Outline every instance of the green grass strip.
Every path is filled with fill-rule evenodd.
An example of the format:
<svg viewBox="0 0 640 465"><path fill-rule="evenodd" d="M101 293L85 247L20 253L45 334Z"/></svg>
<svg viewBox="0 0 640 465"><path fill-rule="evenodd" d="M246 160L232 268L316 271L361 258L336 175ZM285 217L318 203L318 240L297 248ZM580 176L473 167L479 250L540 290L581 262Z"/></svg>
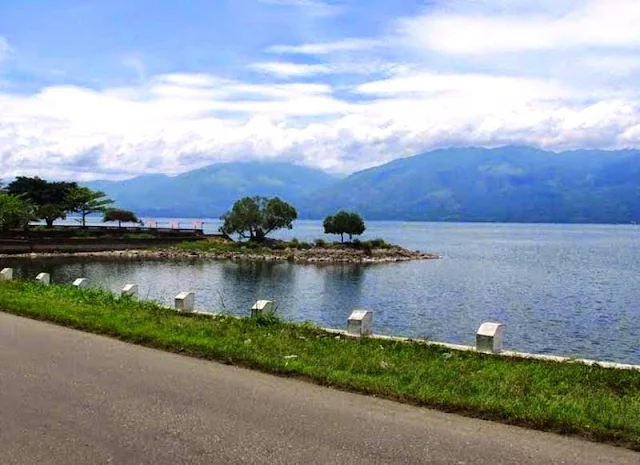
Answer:
<svg viewBox="0 0 640 465"><path fill-rule="evenodd" d="M229 316L182 315L154 303L118 298L111 293L99 290L81 290L69 286L53 285L48 287L32 283L12 281L0 283L0 309L7 312L114 337L130 342L283 375L302 377L320 384L394 399L415 404L542 430L574 435L640 450L640 372L564 363L498 357L420 344L371 339L353 339L330 334L310 325L299 325L282 322L275 318L236 318Z"/></svg>

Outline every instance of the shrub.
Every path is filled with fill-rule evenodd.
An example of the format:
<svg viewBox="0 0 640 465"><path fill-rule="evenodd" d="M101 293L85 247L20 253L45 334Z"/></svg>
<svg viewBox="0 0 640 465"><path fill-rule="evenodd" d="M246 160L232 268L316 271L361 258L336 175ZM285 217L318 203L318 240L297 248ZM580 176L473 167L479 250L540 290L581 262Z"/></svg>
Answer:
<svg viewBox="0 0 640 465"><path fill-rule="evenodd" d="M315 239L314 243L316 247L320 247L323 248L327 246L327 242L323 239L319 238L317 239Z"/></svg>
<svg viewBox="0 0 640 465"><path fill-rule="evenodd" d="M369 242L373 248L382 248L384 249L391 248L391 244L387 243L384 239L380 238L376 238L369 241Z"/></svg>

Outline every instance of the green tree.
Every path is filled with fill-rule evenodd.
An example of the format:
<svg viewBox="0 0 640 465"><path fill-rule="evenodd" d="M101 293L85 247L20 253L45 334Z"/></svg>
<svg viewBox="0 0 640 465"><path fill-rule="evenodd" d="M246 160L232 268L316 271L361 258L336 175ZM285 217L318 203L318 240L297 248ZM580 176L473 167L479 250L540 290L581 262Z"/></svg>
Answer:
<svg viewBox="0 0 640 465"><path fill-rule="evenodd" d="M31 220L36 219L34 213L34 206L27 200L18 196L11 195L0 191L0 229L2 230L26 228Z"/></svg>
<svg viewBox="0 0 640 465"><path fill-rule="evenodd" d="M127 222L138 223L139 221L137 217L134 212L126 210L116 209L109 209L104 212L103 222L111 222L118 221L118 227L121 227L121 222Z"/></svg>
<svg viewBox="0 0 640 465"><path fill-rule="evenodd" d="M235 202L231 210L222 216L223 224L219 231L229 235L236 234L243 238L248 237L251 241L262 242L270 232L283 228L292 229L292 223L297 217L297 212L295 208L277 197L271 198L256 196L243 198Z"/></svg>
<svg viewBox="0 0 640 465"><path fill-rule="evenodd" d="M38 219L44 219L48 227L52 227L55 220L66 218L66 213L71 210L71 206L69 202L69 195L72 190L78 187L75 182L50 182L37 177L29 177L20 176L8 185L6 190L10 194L19 196L31 202L35 207L35 214Z"/></svg>
<svg viewBox="0 0 640 465"><path fill-rule="evenodd" d="M101 191L94 191L86 187L78 187L72 189L69 195L69 204L72 212L80 214L81 218L82 227L86 227L86 216L87 216L93 213L103 213L114 203L112 199L107 198L105 193Z"/></svg>
<svg viewBox="0 0 640 465"><path fill-rule="evenodd" d="M356 213L343 211L340 211L334 215L324 218L323 225L325 234L339 234L341 237L341 242L344 242L344 234L348 235L350 240L352 240L354 235L361 235L366 229L364 221L360 215Z"/></svg>

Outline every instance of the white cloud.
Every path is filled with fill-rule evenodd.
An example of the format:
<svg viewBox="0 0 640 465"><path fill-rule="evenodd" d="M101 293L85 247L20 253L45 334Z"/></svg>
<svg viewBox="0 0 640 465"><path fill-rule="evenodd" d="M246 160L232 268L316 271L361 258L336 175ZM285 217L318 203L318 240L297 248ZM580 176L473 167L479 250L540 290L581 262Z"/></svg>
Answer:
<svg viewBox="0 0 640 465"><path fill-rule="evenodd" d="M344 10L341 6L327 3L319 0L258 0L260 3L273 5L293 7L304 8L308 10L313 14L317 16L330 16L342 13Z"/></svg>
<svg viewBox="0 0 640 465"><path fill-rule="evenodd" d="M130 56L125 56L122 60L122 65L134 72L136 76L139 81L144 81L146 77L146 72L144 62L139 57L132 55L128 55Z"/></svg>
<svg viewBox="0 0 640 465"><path fill-rule="evenodd" d="M363 100L351 102L336 98L330 85L304 83L259 85L222 79L208 75L161 75L135 87L98 91L68 86L49 87L36 94L23 96L0 94L0 148L0 169L8 177L19 173L78 179L120 177L152 172L176 173L214 162L247 159L294 159L304 164L344 172L367 167L427 149L451 145L473 145L530 144L554 149L593 146L614 148L640 144L640 102L615 99L592 102L593 96L573 92L562 85L539 80L500 77L478 74L442 74L431 71L405 72L387 79L365 83L353 88L354 95L367 96Z"/></svg>
<svg viewBox="0 0 640 465"><path fill-rule="evenodd" d="M535 3L524 0L452 0L449 4L391 24L388 35L372 38L352 38L333 42L271 46L269 53L313 55L323 60L311 65L270 59L243 65L239 75L247 75L246 66L262 73L257 80L224 78L210 73L177 73L145 77L143 68L135 85L97 90L74 86L50 86L31 94L13 95L0 89L0 169L6 178L19 173L72 179L118 177L154 172L176 173L214 162L251 159L284 159L341 172L361 169L432 148L456 145L497 146L507 144L532 145L550 149L640 147L640 95L636 83L640 69L639 32L629 24L637 19L637 3L623 0L541 0Z"/></svg>
<svg viewBox="0 0 640 465"><path fill-rule="evenodd" d="M8 57L11 51L11 48L7 39L2 36L0 36L0 62L1 62L6 58Z"/></svg>
<svg viewBox="0 0 640 465"><path fill-rule="evenodd" d="M251 68L260 71L277 76L284 77L307 76L322 74L328 74L332 72L331 67L321 64L301 64L282 62L260 62L249 65Z"/></svg>
<svg viewBox="0 0 640 465"><path fill-rule="evenodd" d="M396 71L401 67L397 64L380 60L361 60L363 61L341 62L330 62L319 64L303 64L287 62L264 62L252 63L249 67L255 70L281 78L287 78L328 75L364 75L378 73L382 73L387 74Z"/></svg>
<svg viewBox="0 0 640 465"><path fill-rule="evenodd" d="M279 54L323 55L334 53L371 50L384 44L378 40L372 39L366 39L352 38L333 42L315 43L296 45L274 45L267 48L268 52Z"/></svg>
<svg viewBox="0 0 640 465"><path fill-rule="evenodd" d="M430 12L420 16L399 21L397 26L408 42L442 53L459 54L485 54L536 50L567 49L579 47L614 47L637 48L640 44L640 3L636 0L586 0L582 2L571 2L571 6L581 5L567 11L566 2L559 1L556 9L544 3L541 8L523 16L521 11L507 9L507 13L490 15L481 12L469 13L453 11Z"/></svg>
<svg viewBox="0 0 640 465"><path fill-rule="evenodd" d="M512 105L519 105L533 101L554 100L571 97L573 93L570 89L565 88L558 84L543 80L486 75L473 73L461 74L442 74L430 72L421 72L402 75L379 81L373 81L358 86L356 90L361 93L382 96L402 96L413 95L427 97L457 97L470 98L474 97L482 100L490 106L486 109L505 103Z"/></svg>

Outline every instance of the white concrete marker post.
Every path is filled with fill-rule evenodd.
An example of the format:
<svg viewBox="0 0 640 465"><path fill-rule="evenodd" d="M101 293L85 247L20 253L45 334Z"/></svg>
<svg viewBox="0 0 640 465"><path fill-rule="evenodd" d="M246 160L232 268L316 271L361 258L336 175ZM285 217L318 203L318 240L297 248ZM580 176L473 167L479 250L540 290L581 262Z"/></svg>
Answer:
<svg viewBox="0 0 640 465"><path fill-rule="evenodd" d="M134 284L127 284L122 288L121 292L121 296L123 297L127 297L136 298L138 294L138 285Z"/></svg>
<svg viewBox="0 0 640 465"><path fill-rule="evenodd" d="M195 294L192 292L182 292L175 297L175 309L179 311L186 312L193 312L195 303Z"/></svg>
<svg viewBox="0 0 640 465"><path fill-rule="evenodd" d="M251 307L251 316L254 317L262 313L267 313L275 311L275 305L273 301L267 300L259 300Z"/></svg>
<svg viewBox="0 0 640 465"><path fill-rule="evenodd" d="M347 331L349 334L359 336L368 336L372 335L372 328L373 312L368 310L354 310L348 318Z"/></svg>
<svg viewBox="0 0 640 465"><path fill-rule="evenodd" d="M4 281L4 280L8 281L13 280L13 269L11 268L4 268L0 273L0 281Z"/></svg>
<svg viewBox="0 0 640 465"><path fill-rule="evenodd" d="M73 282L73 286L77 287L78 288L87 288L89 285L89 280L86 278L78 278Z"/></svg>
<svg viewBox="0 0 640 465"><path fill-rule="evenodd" d="M476 349L478 352L491 353L500 353L503 349L503 329L504 325L500 323L496 323L486 322L481 325L476 334Z"/></svg>
<svg viewBox="0 0 640 465"><path fill-rule="evenodd" d="M38 274L35 279L38 282L44 285L50 285L50 274L48 273L44 273L44 272Z"/></svg>

